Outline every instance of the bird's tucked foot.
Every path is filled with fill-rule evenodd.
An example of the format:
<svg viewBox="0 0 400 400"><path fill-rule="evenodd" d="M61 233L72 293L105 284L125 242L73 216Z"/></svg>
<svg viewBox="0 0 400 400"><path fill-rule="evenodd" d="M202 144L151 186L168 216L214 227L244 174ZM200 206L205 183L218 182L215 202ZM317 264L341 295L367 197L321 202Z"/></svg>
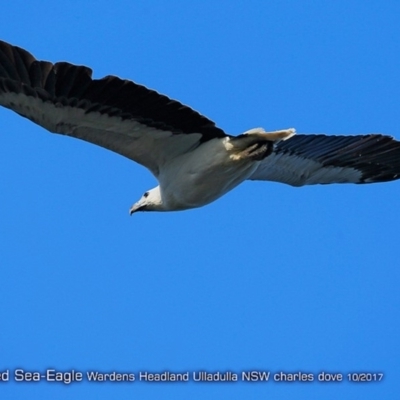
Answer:
<svg viewBox="0 0 400 400"><path fill-rule="evenodd" d="M243 135L253 135L261 137L259 138L269 140L274 142L277 141L286 140L295 135L297 131L293 128L292 128L281 130L267 132L262 128L254 128L243 133Z"/></svg>
<svg viewBox="0 0 400 400"><path fill-rule="evenodd" d="M269 155L273 150L274 143L288 139L297 133L293 128L282 130L267 132L262 128L256 128L245 132L241 135L230 139L226 146L227 150L233 152L230 156L231 159L236 161L246 159L251 159L255 161L260 161Z"/></svg>

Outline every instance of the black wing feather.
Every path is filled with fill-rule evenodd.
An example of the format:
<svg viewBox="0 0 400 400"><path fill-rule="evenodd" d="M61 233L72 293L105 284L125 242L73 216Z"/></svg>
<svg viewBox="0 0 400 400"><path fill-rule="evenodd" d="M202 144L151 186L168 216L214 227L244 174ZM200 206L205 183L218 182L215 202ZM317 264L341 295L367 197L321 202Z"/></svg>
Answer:
<svg viewBox="0 0 400 400"><path fill-rule="evenodd" d="M16 46L0 41L0 90L33 95L32 89L36 92L38 97L45 101L50 100L55 103L70 104L76 99L80 102L82 108L88 105L87 111L98 110L105 114L119 115L124 119L133 119L150 127L155 127L177 133L202 133L202 141L226 137L225 133L210 120L192 109L178 102L136 83L113 76L108 76L101 79L92 79L92 70L83 66L76 66L66 62L53 63L38 61L28 52ZM25 85L31 89L24 90Z"/></svg>
<svg viewBox="0 0 400 400"><path fill-rule="evenodd" d="M287 183L297 186L320 183L343 183L347 182L358 183L382 182L400 179L400 143L391 137L378 134L369 135L344 136L310 135L296 135L291 138L276 145L272 154L263 161L250 179L257 180L269 180Z"/></svg>

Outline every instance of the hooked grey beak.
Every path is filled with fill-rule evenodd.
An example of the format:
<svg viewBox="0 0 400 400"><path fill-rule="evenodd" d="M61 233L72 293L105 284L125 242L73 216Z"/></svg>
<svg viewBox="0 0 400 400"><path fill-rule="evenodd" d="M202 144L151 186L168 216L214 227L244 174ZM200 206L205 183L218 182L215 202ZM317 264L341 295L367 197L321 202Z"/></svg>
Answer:
<svg viewBox="0 0 400 400"><path fill-rule="evenodd" d="M145 206L138 204L140 203L136 203L130 208L129 212L129 215L132 216L132 214L138 211L144 211Z"/></svg>

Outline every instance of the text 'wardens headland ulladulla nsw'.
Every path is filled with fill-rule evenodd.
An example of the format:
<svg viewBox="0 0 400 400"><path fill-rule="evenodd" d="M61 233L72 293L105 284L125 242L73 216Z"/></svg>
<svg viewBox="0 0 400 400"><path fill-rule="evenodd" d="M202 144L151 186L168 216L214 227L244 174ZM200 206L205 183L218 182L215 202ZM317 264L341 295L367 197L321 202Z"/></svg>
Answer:
<svg viewBox="0 0 400 400"><path fill-rule="evenodd" d="M0 385L11 381L16 382L40 382L70 384L77 382L126 382L130 383L137 382L157 383L166 382L229 382L289 382L341 382L345 381L358 382L380 382L383 378L383 373L377 372L355 372L345 373L321 371L317 373L303 372L285 372L281 371L275 372L256 370L237 372L226 371L222 372L216 371L212 372L204 371L169 372L171 371L155 372L142 371L136 372L120 372L114 371L108 372L71 370L69 371L59 371L55 369L49 369L42 371L28 371L23 369L7 370L0 371Z"/></svg>

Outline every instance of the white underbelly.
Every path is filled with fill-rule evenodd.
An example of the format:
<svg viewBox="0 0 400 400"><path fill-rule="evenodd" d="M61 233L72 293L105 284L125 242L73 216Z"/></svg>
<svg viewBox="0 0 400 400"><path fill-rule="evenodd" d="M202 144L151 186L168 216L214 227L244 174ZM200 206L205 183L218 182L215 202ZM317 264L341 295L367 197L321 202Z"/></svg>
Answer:
<svg viewBox="0 0 400 400"><path fill-rule="evenodd" d="M159 180L163 201L169 208L176 209L184 209L200 207L214 201L229 191L248 178L257 168L258 162L249 159L245 160L233 160L226 151L225 147L219 146L218 144L213 146L205 144L201 146L193 153L178 158L163 168L163 174L159 176Z"/></svg>

